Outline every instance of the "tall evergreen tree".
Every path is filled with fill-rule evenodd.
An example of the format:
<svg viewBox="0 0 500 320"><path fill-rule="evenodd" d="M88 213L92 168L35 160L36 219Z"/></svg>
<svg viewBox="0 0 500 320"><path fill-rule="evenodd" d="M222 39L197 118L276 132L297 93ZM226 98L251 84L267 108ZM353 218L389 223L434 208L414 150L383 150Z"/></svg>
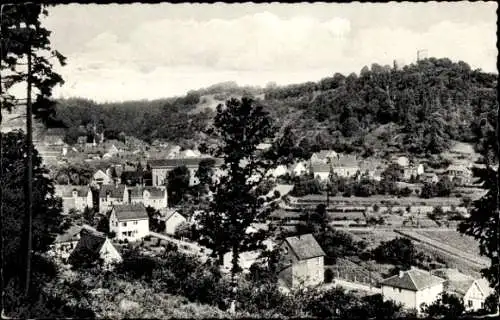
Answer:
<svg viewBox="0 0 500 320"><path fill-rule="evenodd" d="M279 152L279 148L272 148L266 152L262 152L257 149L257 145L269 139L274 139L276 130L268 113L260 105L255 105L252 99L246 97L241 100L232 99L227 101L225 106L219 104L214 121L214 126L209 133L219 137L221 142L217 145L210 148L203 147L215 157L224 158L222 169L226 173L210 186L213 196L208 210L202 213L198 219L201 226L201 242L211 248L221 264L225 253L232 252L232 273L236 274L240 270L238 260L241 252L262 247L262 242L265 238L266 232L247 233L247 229L252 223L265 220L274 208L275 200L278 195L268 196L261 191L266 188L257 188L271 179L267 174L269 170L275 168L278 162L285 163L286 155L282 157Z"/></svg>

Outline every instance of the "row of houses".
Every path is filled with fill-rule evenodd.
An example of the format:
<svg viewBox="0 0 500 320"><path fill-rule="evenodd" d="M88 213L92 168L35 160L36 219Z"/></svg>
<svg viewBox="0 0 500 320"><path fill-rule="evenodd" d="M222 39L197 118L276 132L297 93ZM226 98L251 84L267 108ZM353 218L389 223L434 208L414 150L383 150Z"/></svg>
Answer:
<svg viewBox="0 0 500 320"><path fill-rule="evenodd" d="M89 186L66 185L55 185L55 194L63 199L63 209L64 213L68 213L71 209L83 211L87 208L92 208L101 213L107 213L112 209L113 205L130 204L141 204L146 207L150 206L158 210L163 210L167 208L168 204L168 195L166 187L162 186L155 187L149 186L136 186L132 187L125 185L110 184L101 186L98 192L93 192ZM98 198L94 203L94 195L97 194Z"/></svg>

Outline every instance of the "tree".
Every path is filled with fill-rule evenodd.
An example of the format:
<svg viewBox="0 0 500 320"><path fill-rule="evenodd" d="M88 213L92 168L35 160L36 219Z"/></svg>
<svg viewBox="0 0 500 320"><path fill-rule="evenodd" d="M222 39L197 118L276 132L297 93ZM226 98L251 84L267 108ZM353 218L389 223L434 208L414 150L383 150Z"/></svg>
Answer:
<svg viewBox="0 0 500 320"><path fill-rule="evenodd" d="M265 220L275 207L274 198L259 193L257 187L270 178L266 174L275 167L277 162L282 161L282 157L271 148L269 152L260 153L256 146L268 139L274 139L275 128L269 115L260 105L255 105L252 99L244 97L240 100L233 99L227 100L225 107L219 104L214 121L214 127L208 130L208 134L220 137L220 143L212 148L202 147L216 157L225 159L222 168L226 173L219 180L212 183L210 189L213 194L208 210L202 212L199 217L200 233L201 237L200 242L212 249L222 263L223 256L227 251L232 251L232 274L239 272L239 254L244 251L261 247L266 234L262 231L251 233L246 232L247 228L254 222Z"/></svg>
<svg viewBox="0 0 500 320"><path fill-rule="evenodd" d="M429 305L424 304L422 307L422 311L427 314L431 318L435 318L442 317L445 319L457 319L465 311L465 307L461 299L454 295L443 292L439 298L431 304Z"/></svg>
<svg viewBox="0 0 500 320"><path fill-rule="evenodd" d="M385 263L390 263L395 265L400 266L404 269L408 269L413 265L417 264L420 256L410 239L398 237L389 241L384 241L377 247L372 251L372 255L374 259L378 262Z"/></svg>
<svg viewBox="0 0 500 320"><path fill-rule="evenodd" d="M175 168L169 172L167 177L168 189L167 187L169 200L168 199L169 206L175 206L179 204L187 193L189 189L190 179L190 172L186 166L181 166Z"/></svg>
<svg viewBox="0 0 500 320"><path fill-rule="evenodd" d="M52 263L43 258L41 254L47 251L58 233L62 233L68 226L64 221L62 214L62 200L55 195L53 183L47 176L48 172L42 165L42 160L34 149L33 166L33 206L38 209L33 211L33 244L32 249L33 275L31 279L29 297L23 298L21 285L25 280L19 271L25 268L24 254L26 238L24 237L25 219L23 215L26 200L23 189L26 148L24 144L25 136L21 131L14 131L3 135L1 142L3 154L1 158L2 171L0 175L0 182L2 186L2 264L4 288L8 288L5 292L4 309L6 315L25 318L34 316L35 309L30 310L46 283L56 276L56 268Z"/></svg>
<svg viewBox="0 0 500 320"><path fill-rule="evenodd" d="M64 65L65 57L56 51L51 51L49 38L50 32L41 25L41 15L47 15L47 11L37 4L26 4L21 6L2 6L2 22L1 57L0 72L2 72L2 78L0 90L0 125L2 120L1 113L3 108L9 111L20 104L21 100L9 93L10 89L17 84L26 82L27 86L26 101L26 172L25 184L26 202L26 263L25 294L28 296L31 271L31 257L33 234L32 222L33 218L33 188L31 183L33 176L32 119L32 113L48 125L53 118L53 102L49 100L54 86L63 83L61 76L52 71L52 65L49 60L48 54L58 59L60 64ZM35 103L32 103L33 88L36 94ZM22 62L25 58L27 62L25 69Z"/></svg>

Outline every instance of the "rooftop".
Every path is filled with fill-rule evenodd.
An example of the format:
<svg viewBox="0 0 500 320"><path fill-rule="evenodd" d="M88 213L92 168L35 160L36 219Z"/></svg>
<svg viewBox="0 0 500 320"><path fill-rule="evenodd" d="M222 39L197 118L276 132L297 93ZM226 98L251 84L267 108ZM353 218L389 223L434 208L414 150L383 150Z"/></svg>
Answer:
<svg viewBox="0 0 500 320"><path fill-rule="evenodd" d="M137 204L113 205L113 211L115 212L116 216L119 221L132 220L147 219L149 218L145 206L141 203Z"/></svg>
<svg viewBox="0 0 500 320"><path fill-rule="evenodd" d="M87 197L89 190L90 190L88 186L68 185L55 185L55 194L59 196L65 198L73 197L73 191L76 191L78 197Z"/></svg>
<svg viewBox="0 0 500 320"><path fill-rule="evenodd" d="M126 186L124 185L102 185L99 191L99 198L105 198L108 193L110 197L115 198L123 198Z"/></svg>
<svg viewBox="0 0 500 320"><path fill-rule="evenodd" d="M445 279L432 275L430 273L420 269L412 268L411 270L403 271L398 274L381 281L382 285L394 287L414 291L418 291L422 290L426 288L435 286L445 282Z"/></svg>
<svg viewBox="0 0 500 320"><path fill-rule="evenodd" d="M197 167L202 160L207 160L211 158L175 158L173 159L165 159L149 160L148 163L152 168L173 168L181 166L192 167ZM223 162L222 159L215 159L216 163L215 165L218 166L222 165Z"/></svg>
<svg viewBox="0 0 500 320"><path fill-rule="evenodd" d="M327 255L325 253L316 240L312 234L305 234L303 235L295 236L291 237L287 237L285 240L299 260L304 260Z"/></svg>

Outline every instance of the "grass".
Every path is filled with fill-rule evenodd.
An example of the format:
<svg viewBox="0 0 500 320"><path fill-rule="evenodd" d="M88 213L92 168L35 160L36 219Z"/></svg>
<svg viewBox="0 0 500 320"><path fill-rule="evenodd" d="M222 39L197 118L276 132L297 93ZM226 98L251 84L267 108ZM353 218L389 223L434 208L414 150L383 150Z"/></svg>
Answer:
<svg viewBox="0 0 500 320"><path fill-rule="evenodd" d="M469 253L474 254L480 256L479 244L474 238L461 234L454 230L432 231L427 230L423 231L418 229L416 232L427 237L432 239L449 245L455 248Z"/></svg>

